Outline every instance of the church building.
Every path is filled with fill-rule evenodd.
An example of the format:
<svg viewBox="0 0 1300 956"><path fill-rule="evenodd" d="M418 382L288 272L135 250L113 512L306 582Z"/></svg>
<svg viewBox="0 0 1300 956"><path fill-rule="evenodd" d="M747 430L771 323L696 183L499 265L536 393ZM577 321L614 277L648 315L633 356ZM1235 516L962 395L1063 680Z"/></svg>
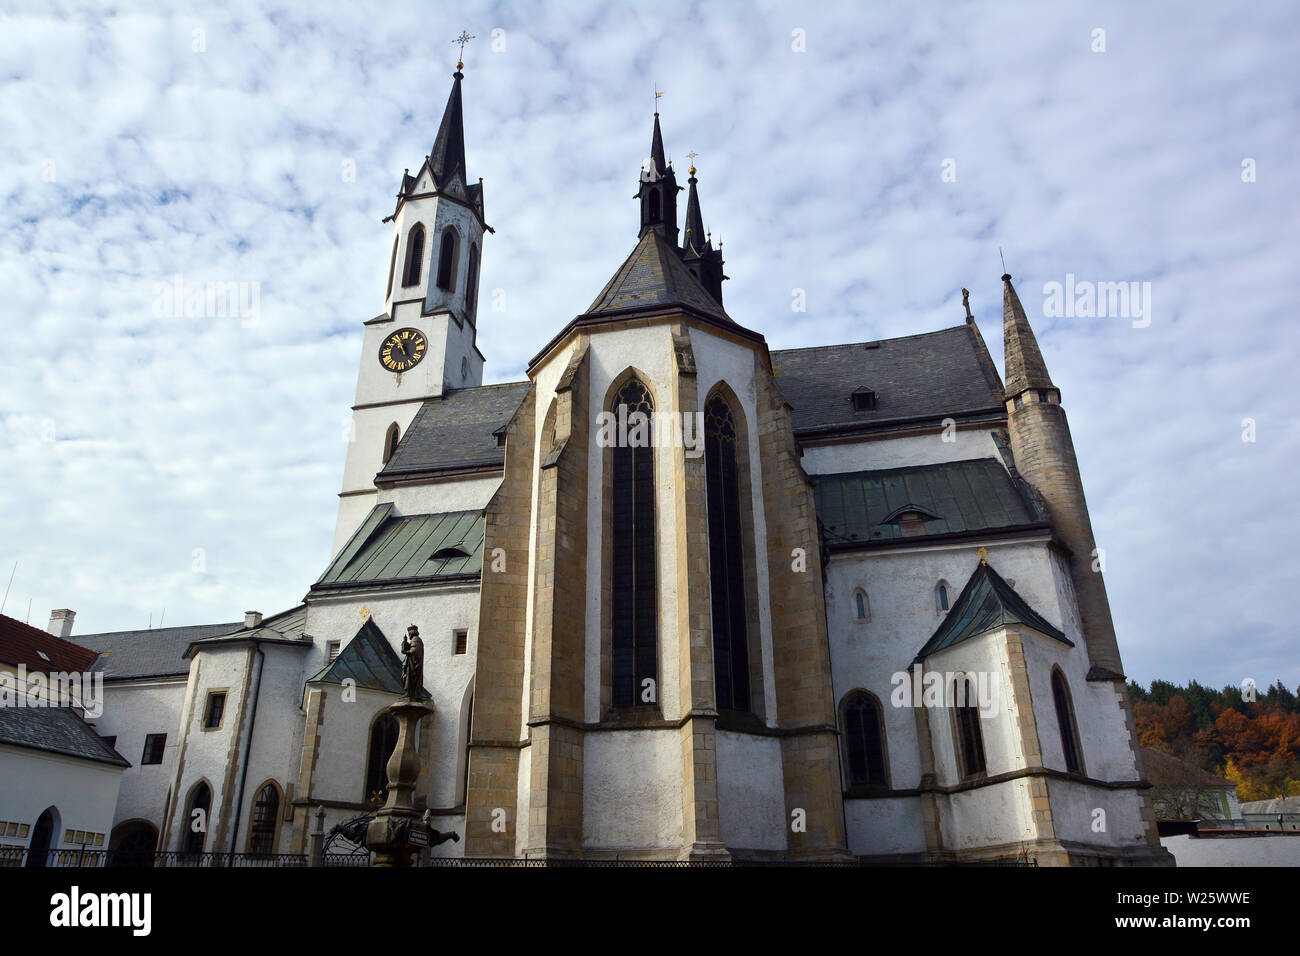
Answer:
<svg viewBox="0 0 1300 956"><path fill-rule="evenodd" d="M365 328L332 557L298 607L227 623L69 637L99 654L106 699L95 729L126 759L110 843L172 851L303 854L323 812L326 830L375 806L397 727L383 710L403 693L398 649L409 625L419 626L433 714L420 727L418 805L459 838L434 854L486 858L909 863L1165 864L1145 783L1117 642L1063 402L1009 275L1002 275L1004 358L1001 375L968 307L955 326L884 340L773 351L754 328L776 317L729 313L722 250L706 230L695 167L682 187L666 157L658 113L628 219L629 253L579 315L554 319L521 381L483 385L478 279L489 233L482 182L468 179L460 63L430 152L399 184L388 261L375 264L383 308Z"/></svg>

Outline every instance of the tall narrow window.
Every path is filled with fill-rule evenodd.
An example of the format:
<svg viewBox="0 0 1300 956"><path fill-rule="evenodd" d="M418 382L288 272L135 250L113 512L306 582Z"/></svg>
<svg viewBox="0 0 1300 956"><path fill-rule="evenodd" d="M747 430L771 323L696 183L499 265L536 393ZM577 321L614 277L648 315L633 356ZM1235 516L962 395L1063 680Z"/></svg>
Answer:
<svg viewBox="0 0 1300 956"><path fill-rule="evenodd" d="M975 682L966 675L959 675L953 684L954 706L959 770L962 777L968 777L984 772L986 767L977 692Z"/></svg>
<svg viewBox="0 0 1300 956"><path fill-rule="evenodd" d="M655 703L644 698L645 680L657 680L657 619L655 522L654 459L649 427L654 404L646 385L633 378L616 394L613 413L627 424L628 441L612 450L612 703L615 708ZM645 442L634 440L644 434Z"/></svg>
<svg viewBox="0 0 1300 956"><path fill-rule="evenodd" d="M182 843L183 852L194 854L203 852L206 834L210 822L209 817L212 793L207 782L200 782L191 792L190 798L187 804L185 818L181 821L184 832Z"/></svg>
<svg viewBox="0 0 1300 956"><path fill-rule="evenodd" d="M855 613L857 620L864 622L870 620L870 612L869 599L865 592L858 588L854 595L855 603Z"/></svg>
<svg viewBox="0 0 1300 956"><path fill-rule="evenodd" d="M448 291L454 291L455 285L456 248L457 244L455 231L449 227L442 234L439 254L438 269L436 283L439 288Z"/></svg>
<svg viewBox="0 0 1300 956"><path fill-rule="evenodd" d="M1082 773L1081 749L1079 745L1068 686L1060 670L1054 670L1051 679L1057 721L1060 732L1062 746L1066 769L1071 772Z"/></svg>
<svg viewBox="0 0 1300 956"><path fill-rule="evenodd" d="M422 224L417 223L411 230L408 235L403 278L403 286L415 286L420 282L424 249L425 231Z"/></svg>
<svg viewBox="0 0 1300 956"><path fill-rule="evenodd" d="M386 295L391 295L393 288L393 283L395 272L395 267L399 241L399 237L395 236L390 261L390 271L388 277L386 289Z"/></svg>
<svg viewBox="0 0 1300 956"><path fill-rule="evenodd" d="M394 717L386 713L380 715L375 721L371 730L365 789L363 800L368 803L381 802L387 798L387 774L386 767L397 742L398 726Z"/></svg>
<svg viewBox="0 0 1300 956"><path fill-rule="evenodd" d="M478 284L479 251L477 245L472 243L470 249L467 268L466 303L467 313L472 322L475 315Z"/></svg>
<svg viewBox="0 0 1300 956"><path fill-rule="evenodd" d="M850 787L887 786L883 723L880 704L873 696L864 692L855 692L846 699L843 719L846 759Z"/></svg>
<svg viewBox="0 0 1300 956"><path fill-rule="evenodd" d="M727 402L719 395L714 395L705 405L705 440L715 687L718 709L747 712L750 708L749 672L739 482L736 455L737 440L735 419Z"/></svg>
<svg viewBox="0 0 1300 956"><path fill-rule="evenodd" d="M949 604L948 587L946 581L941 580L936 586L935 591L936 612L943 613L949 611Z"/></svg>
<svg viewBox="0 0 1300 956"><path fill-rule="evenodd" d="M223 720L226 695L226 691L217 691L208 693L203 723L203 730L220 729Z"/></svg>
<svg viewBox="0 0 1300 956"><path fill-rule="evenodd" d="M659 191L657 189L650 191L649 200L649 220L651 223L658 222L661 217L661 203Z"/></svg>
<svg viewBox="0 0 1300 956"><path fill-rule="evenodd" d="M271 855L275 850L280 804L279 790L273 782L267 782L255 795L249 839L249 853L258 856Z"/></svg>
<svg viewBox="0 0 1300 956"><path fill-rule="evenodd" d="M383 463L387 464L396 450L400 439L400 429L397 423L392 423L388 431L385 440L383 459Z"/></svg>

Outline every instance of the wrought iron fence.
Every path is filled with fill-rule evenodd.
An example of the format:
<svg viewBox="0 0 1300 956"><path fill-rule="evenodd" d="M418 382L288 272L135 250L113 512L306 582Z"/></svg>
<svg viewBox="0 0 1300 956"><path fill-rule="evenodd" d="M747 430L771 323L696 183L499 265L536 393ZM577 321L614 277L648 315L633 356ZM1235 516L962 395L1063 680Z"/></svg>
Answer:
<svg viewBox="0 0 1300 956"><path fill-rule="evenodd" d="M132 850L65 848L41 850L19 847L2 847L0 851L0 866L11 867L47 868L121 867L188 868L307 867L310 861L306 854L255 854L216 852L193 853L172 851L143 852Z"/></svg>
<svg viewBox="0 0 1300 956"><path fill-rule="evenodd" d="M309 867L311 862L307 854L257 854L214 852L192 853L173 851L143 852L139 851L71 848L40 850L18 847L0 847L0 867L65 868L87 867L182 868L250 868ZM812 862L775 860L757 862L624 859L574 859L570 860L515 858L431 857L420 865L437 868L611 868L615 867L687 869L702 868L782 867L862 868L879 864L862 860ZM919 866L957 866L1034 867L1038 864L1032 857L981 861L914 863ZM371 865L370 853L325 853L321 864L326 867L367 867Z"/></svg>

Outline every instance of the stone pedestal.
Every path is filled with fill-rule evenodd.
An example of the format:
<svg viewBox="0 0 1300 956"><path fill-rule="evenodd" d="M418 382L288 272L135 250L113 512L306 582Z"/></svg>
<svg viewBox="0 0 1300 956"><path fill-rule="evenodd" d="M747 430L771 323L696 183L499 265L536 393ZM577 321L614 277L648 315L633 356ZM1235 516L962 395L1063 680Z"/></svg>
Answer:
<svg viewBox="0 0 1300 956"><path fill-rule="evenodd" d="M398 736L394 751L386 767L388 792L386 802L367 827L365 841L367 847L375 853L374 866L413 866L420 850L428 845L428 831L414 805L413 793L421 765L415 742L419 720L434 713L433 703L402 698L385 710L398 722Z"/></svg>

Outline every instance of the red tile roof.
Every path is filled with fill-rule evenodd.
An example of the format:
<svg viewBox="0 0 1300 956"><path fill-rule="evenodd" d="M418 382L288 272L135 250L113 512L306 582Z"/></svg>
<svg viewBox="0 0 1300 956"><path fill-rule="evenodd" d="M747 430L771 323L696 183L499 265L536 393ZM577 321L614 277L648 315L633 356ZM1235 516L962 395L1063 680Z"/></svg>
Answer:
<svg viewBox="0 0 1300 956"><path fill-rule="evenodd" d="M0 661L14 666L23 665L30 671L78 672L87 670L98 655L97 652L52 635L44 631L0 614Z"/></svg>

